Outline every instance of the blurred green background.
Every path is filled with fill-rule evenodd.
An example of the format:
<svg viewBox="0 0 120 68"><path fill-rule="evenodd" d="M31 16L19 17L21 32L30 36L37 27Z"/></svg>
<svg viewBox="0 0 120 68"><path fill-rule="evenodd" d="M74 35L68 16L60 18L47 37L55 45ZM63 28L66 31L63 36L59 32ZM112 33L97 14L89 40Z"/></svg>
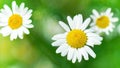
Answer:
<svg viewBox="0 0 120 68"><path fill-rule="evenodd" d="M99 46L95 46L93 49L95 52L97 56L95 59L91 58L91 56L89 61L82 60L81 64L77 62L74 64L70 61L67 60L66 57L61 57L60 54L57 54L55 53L56 47L52 47L51 44L53 42L51 39L51 37L55 34L60 33L65 31L58 25L58 21L63 20L61 21L67 22L66 18L68 15L72 17L77 14L81 13L84 17L84 19L85 19L90 16L91 13L92 15L92 9L95 9L99 11L105 11L108 7L112 8L112 12L114 12L114 16L119 17L120 19L120 0L16 0L16 1L19 6L21 2L24 2L26 6L33 10L33 14L31 18L33 22L32 22L35 27L32 29L30 29L30 34L28 35L24 35L24 39L22 40L18 39L13 41L10 41L9 37L2 37L4 36L0 35L0 68L120 68L120 33L118 33L119 27L117 30L117 24L118 26L119 22L116 23L116 27L112 33L108 36L104 36L104 38L103 43ZM0 0L0 9L3 8L3 5L6 4L10 6L11 8L11 2L14 0Z"/></svg>

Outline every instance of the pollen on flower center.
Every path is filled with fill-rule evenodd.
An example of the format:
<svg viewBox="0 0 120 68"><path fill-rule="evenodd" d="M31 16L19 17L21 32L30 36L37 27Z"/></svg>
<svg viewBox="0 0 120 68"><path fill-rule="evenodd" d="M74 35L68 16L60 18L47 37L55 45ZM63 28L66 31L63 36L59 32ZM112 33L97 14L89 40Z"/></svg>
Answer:
<svg viewBox="0 0 120 68"><path fill-rule="evenodd" d="M71 47L75 48L79 48L83 47L86 43L87 42L87 38L86 33L85 34L82 30L78 30L77 29L70 31L68 34L66 38L67 42Z"/></svg>
<svg viewBox="0 0 120 68"><path fill-rule="evenodd" d="M9 17L8 23L9 27L13 28L11 29L16 29L20 27L22 24L22 17L21 16L17 14L13 14L13 15Z"/></svg>
<svg viewBox="0 0 120 68"><path fill-rule="evenodd" d="M100 28L104 28L108 27L110 22L108 17L106 16L102 16L96 20L96 25Z"/></svg>

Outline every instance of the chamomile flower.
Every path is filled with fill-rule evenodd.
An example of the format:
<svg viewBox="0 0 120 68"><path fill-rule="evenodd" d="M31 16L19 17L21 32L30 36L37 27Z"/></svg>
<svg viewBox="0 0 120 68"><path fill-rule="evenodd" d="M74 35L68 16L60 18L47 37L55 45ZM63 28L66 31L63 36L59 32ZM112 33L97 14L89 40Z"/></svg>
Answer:
<svg viewBox="0 0 120 68"><path fill-rule="evenodd" d="M120 35L120 23L117 27L117 31Z"/></svg>
<svg viewBox="0 0 120 68"><path fill-rule="evenodd" d="M60 21L59 22L59 23L61 26L66 32L64 33L58 34L52 37L53 38L51 39L56 41L52 43L52 46L56 46L58 47L56 51L56 53L61 53L61 56L66 56L67 54L67 59L70 60L72 60L73 63L77 62L75 61L78 60L78 62L81 62L82 58L82 55L86 61L87 59L88 61L89 57L88 55L92 56L94 59L96 56L96 55L90 47L91 46L93 47L95 45L100 45L101 43L102 37L101 37L97 34L92 32L92 30L90 29L86 29L88 25L89 24L91 19L89 18L87 18L83 23L83 18L81 14L74 16L73 21L72 19L69 15L67 18L69 25L68 27L64 22ZM70 29L69 27L70 25Z"/></svg>
<svg viewBox="0 0 120 68"><path fill-rule="evenodd" d="M20 4L20 6L19 8L15 1L13 1L12 4L12 9L6 5L4 5L4 8L0 10L0 24L1 28L0 32L3 36L7 36L10 35L10 40L13 40L17 38L18 37L21 39L23 39L23 33L28 34L29 34L29 32L28 28L33 28L33 25L31 24L32 20L30 18L32 14L31 15L32 11L33 10L28 10L28 7L25 7L25 4L23 3Z"/></svg>
<svg viewBox="0 0 120 68"><path fill-rule="evenodd" d="M115 27L114 23L118 21L118 18L117 17L113 17L113 13L111 12L111 8L109 8L104 12L101 13L97 12L94 8L92 12L93 12L93 15L91 15L92 20L93 18L93 23L91 23L91 27L99 34L101 33L105 33L105 34L109 35L109 32L112 32L114 27Z"/></svg>

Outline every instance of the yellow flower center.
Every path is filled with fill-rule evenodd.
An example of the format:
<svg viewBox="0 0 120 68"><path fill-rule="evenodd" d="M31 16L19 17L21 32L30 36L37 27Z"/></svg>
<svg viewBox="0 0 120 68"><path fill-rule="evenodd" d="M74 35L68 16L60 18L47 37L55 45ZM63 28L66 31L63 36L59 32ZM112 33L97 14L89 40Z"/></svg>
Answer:
<svg viewBox="0 0 120 68"><path fill-rule="evenodd" d="M67 42L71 47L76 48L80 48L84 46L85 46L86 42L87 42L87 38L86 33L85 33L81 30L73 29L75 30L70 31L67 36L66 38Z"/></svg>
<svg viewBox="0 0 120 68"><path fill-rule="evenodd" d="M110 22L108 17L106 16L102 16L96 20L96 25L100 28L104 29L104 28L108 27Z"/></svg>
<svg viewBox="0 0 120 68"><path fill-rule="evenodd" d="M21 16L17 14L13 14L13 15L9 17L8 24L12 29L16 29L20 27L22 24L22 17Z"/></svg>

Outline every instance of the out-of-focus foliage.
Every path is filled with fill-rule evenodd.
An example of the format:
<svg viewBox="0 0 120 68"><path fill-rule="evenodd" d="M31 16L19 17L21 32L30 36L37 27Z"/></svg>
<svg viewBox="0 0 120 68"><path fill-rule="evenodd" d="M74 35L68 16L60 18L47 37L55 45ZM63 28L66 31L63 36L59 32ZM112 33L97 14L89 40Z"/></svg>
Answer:
<svg viewBox="0 0 120 68"><path fill-rule="evenodd" d="M31 18L33 22L32 23L34 24L34 28L32 29L30 29L30 33L29 35L25 35L23 40L18 39L10 42L9 37L4 37L0 35L0 68L120 68L120 58L119 60L120 54L120 36L117 31L117 29L115 28L113 33L112 33L108 36L104 36L104 39L101 45L99 46L95 46L93 49L95 52L97 56L96 59L90 58L89 61L86 61L82 60L82 62L73 64L64 57L61 57L60 54L57 54L55 53L56 47L52 47L51 44L52 41L51 38L53 35L59 33L64 32L62 28L58 25L58 21L61 20L65 22L67 22L66 18L68 15L73 17L75 15L80 13L81 14L84 16L84 19L88 17L89 17L92 12L92 9L95 9L101 12L101 11L105 11L108 7L112 8L112 12L114 12L114 16L118 16L116 17L120 18L120 1L118 0L16 0L16 1L19 6L21 2L24 2L26 6L33 10L33 14ZM3 8L3 5L6 4L10 6L11 8L11 2L14 0L0 0L0 9ZM116 27L118 26L119 22L117 22L116 25Z"/></svg>

